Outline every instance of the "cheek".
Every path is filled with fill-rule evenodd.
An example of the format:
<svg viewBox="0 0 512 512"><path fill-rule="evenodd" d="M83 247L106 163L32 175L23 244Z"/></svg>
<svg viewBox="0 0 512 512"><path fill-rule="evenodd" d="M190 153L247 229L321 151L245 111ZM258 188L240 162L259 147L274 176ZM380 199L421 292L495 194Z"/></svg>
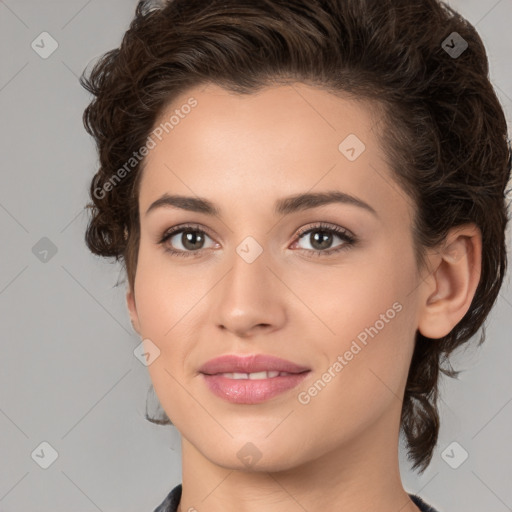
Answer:
<svg viewBox="0 0 512 512"><path fill-rule="evenodd" d="M312 418L318 418L318 431L322 432L326 450L334 438L346 442L357 436L387 414L399 414L403 391L407 377L413 344L412 339L410 311L404 305L395 309L387 308L388 304L384 302L381 308L370 307L364 311L360 310L358 319L347 318L346 323L351 323L350 328L345 329L348 335L340 334L336 342L329 345L327 356L328 363L321 368L313 381L307 384L311 387L305 387L299 401L296 417L307 426ZM375 312L387 314L388 323L375 316ZM339 322L339 331L343 332L343 325Z"/></svg>
<svg viewBox="0 0 512 512"><path fill-rule="evenodd" d="M197 326L201 325L201 318L208 303L205 296L209 289L207 280L191 278L191 267L184 266L180 268L169 263L166 258L141 248L135 284L137 311L140 324L142 337L151 340L160 352L158 357L147 367L156 393L164 409L168 410L165 404L175 410L173 397L179 395L181 389L178 382L182 382L188 355L195 345L195 340L204 337L198 334Z"/></svg>
<svg viewBox="0 0 512 512"><path fill-rule="evenodd" d="M364 333L376 323L379 333L390 332L389 326L401 315L397 310L402 309L408 292L407 288L414 278L414 269L404 260L397 260L391 250L380 246L379 251L361 256L357 254L341 266L312 269L306 278L297 271L297 275L287 274L286 280L292 284L295 295L303 300L317 319L318 331L324 335L322 345L332 348L337 348L345 342L360 335L364 339ZM296 302L304 311L304 305L291 297L292 304Z"/></svg>
<svg viewBox="0 0 512 512"><path fill-rule="evenodd" d="M202 296L206 293L206 282L202 279L194 279L193 275L197 272L187 265L182 266L170 263L170 256L166 256L163 250L148 249L141 246L135 284L137 311L142 331L145 337L161 340L165 343L172 338L173 333L189 322L189 314L201 300Z"/></svg>
<svg viewBox="0 0 512 512"><path fill-rule="evenodd" d="M379 258L374 259L372 265L368 260L357 269L351 268L351 272L340 271L338 279L332 275L322 283L327 293L318 295L314 302L315 310L332 332L318 339L318 347L322 347L325 364L321 371L336 375L332 377L326 374L319 386L328 381L320 394L325 394L325 403L333 402L360 411L363 418L370 409L379 410L382 402L399 397L406 378L414 344L415 324L415 306L409 295L415 274L413 260L397 260L391 249L387 251L380 251Z"/></svg>

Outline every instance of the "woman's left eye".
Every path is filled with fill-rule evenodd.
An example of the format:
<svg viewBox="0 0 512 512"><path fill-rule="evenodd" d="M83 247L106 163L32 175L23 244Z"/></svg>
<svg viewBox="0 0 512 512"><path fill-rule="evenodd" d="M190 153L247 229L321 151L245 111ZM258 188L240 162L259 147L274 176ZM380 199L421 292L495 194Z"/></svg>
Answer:
<svg viewBox="0 0 512 512"><path fill-rule="evenodd" d="M336 253L353 245L356 243L356 238L348 231L340 227L321 224L301 231L297 234L297 241L292 244L295 245L304 240L308 241L312 248L303 250L318 256L324 256ZM164 233L158 243L164 246L165 251L177 256L195 256L200 254L201 249L205 249L204 244L207 237L214 243L208 248L215 247L216 244L205 231L197 226L190 225L188 226L178 226ZM331 246L335 236L343 241L341 244L333 248L326 246ZM181 244L182 248L174 249L176 243ZM176 241L172 242L175 237Z"/></svg>
<svg viewBox="0 0 512 512"><path fill-rule="evenodd" d="M312 246L312 250L307 250L317 256L324 256L333 254L353 246L356 242L356 237L347 230L340 227L321 224L301 231L298 236L299 241L304 240L309 241L310 246ZM335 237L336 237L342 240L341 244L333 248L326 246L331 246Z"/></svg>

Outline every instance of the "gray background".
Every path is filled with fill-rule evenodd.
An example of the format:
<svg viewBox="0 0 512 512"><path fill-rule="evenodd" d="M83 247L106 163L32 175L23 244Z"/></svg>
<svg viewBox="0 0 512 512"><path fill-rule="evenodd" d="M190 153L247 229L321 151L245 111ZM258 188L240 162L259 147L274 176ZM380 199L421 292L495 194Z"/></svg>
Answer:
<svg viewBox="0 0 512 512"><path fill-rule="evenodd" d="M181 479L179 436L174 428L156 426L144 420L145 402L150 380L146 369L132 354L140 339L132 330L126 309L124 283L116 286L120 279L120 267L90 255L83 241L87 218L84 211L89 183L98 164L93 142L83 129L81 115L90 98L78 83L78 77L91 60L118 45L134 13L136 0L0 0L0 107L1 111L0 266L0 311L3 336L0 369L0 511L58 512L63 511L151 511ZM453 358L454 367L465 370L457 380L442 380L440 440L430 467L420 478L412 473L403 455L400 462L405 489L419 494L442 512L512 511L512 450L510 439L512 416L511 343L512 294L508 274L497 304L487 323L487 342L477 351L473 344ZM491 76L510 123L512 111L512 37L510 27L512 0L458 0L451 3L478 28L489 52ZM56 51L44 60L30 45L45 30L59 43ZM455 470L448 465L442 455L447 446L452 464L467 450L469 458ZM48 469L39 467L52 453L42 442L48 442L59 455Z"/></svg>

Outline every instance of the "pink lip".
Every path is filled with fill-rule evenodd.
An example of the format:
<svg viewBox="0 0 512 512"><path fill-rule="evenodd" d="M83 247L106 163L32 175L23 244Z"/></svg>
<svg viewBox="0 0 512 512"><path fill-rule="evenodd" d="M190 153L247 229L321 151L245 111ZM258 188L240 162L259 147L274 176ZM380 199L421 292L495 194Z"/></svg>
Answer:
<svg viewBox="0 0 512 512"><path fill-rule="evenodd" d="M228 354L210 360L200 367L198 372L210 375L221 373L250 373L264 371L277 371L289 373L301 373L310 370L310 368L296 364L290 361L268 355L258 354L246 356L241 356Z"/></svg>
<svg viewBox="0 0 512 512"><path fill-rule="evenodd" d="M226 355L210 360L199 369L210 391L217 396L233 403L242 404L254 404L263 402L277 395L295 387L306 377L311 369L276 357L258 354L244 357L233 355ZM233 379L219 374L224 373L252 373L261 371L281 371L289 374L271 378L254 380L248 379Z"/></svg>

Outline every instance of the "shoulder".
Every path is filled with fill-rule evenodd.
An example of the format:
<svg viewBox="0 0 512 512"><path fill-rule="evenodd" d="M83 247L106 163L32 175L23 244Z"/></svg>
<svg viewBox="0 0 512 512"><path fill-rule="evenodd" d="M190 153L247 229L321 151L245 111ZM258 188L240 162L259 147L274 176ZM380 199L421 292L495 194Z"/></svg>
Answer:
<svg viewBox="0 0 512 512"><path fill-rule="evenodd" d="M418 507L421 511L422 512L439 512L426 503L418 496L411 494L409 494L409 495L411 499Z"/></svg>
<svg viewBox="0 0 512 512"><path fill-rule="evenodd" d="M153 511L155 512L176 512L181 498L182 489L182 485L181 483L172 489L172 490L165 498L163 502Z"/></svg>

